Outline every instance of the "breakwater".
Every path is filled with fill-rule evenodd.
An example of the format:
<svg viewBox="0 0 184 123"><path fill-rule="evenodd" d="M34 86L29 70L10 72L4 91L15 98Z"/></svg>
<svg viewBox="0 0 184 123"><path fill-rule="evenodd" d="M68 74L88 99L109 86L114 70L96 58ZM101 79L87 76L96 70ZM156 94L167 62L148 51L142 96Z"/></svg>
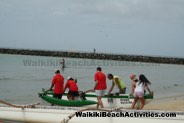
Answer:
<svg viewBox="0 0 184 123"><path fill-rule="evenodd" d="M42 50L24 49L20 49L4 48L0 48L0 53L3 54L10 54L27 55L44 56L61 57L79 58L93 59L110 60L128 61L143 62L156 63L173 64L179 64L184 65L184 58L165 57L150 56L134 55L117 54L103 53L84 52L68 51L56 51Z"/></svg>

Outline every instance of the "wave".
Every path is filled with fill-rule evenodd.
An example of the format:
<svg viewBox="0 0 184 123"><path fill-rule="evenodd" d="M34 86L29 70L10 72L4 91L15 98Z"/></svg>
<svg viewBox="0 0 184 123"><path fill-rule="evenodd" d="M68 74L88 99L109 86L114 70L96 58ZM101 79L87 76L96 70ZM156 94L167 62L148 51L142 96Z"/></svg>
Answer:
<svg viewBox="0 0 184 123"><path fill-rule="evenodd" d="M3 77L1 78L0 79L1 80L12 80L12 78Z"/></svg>

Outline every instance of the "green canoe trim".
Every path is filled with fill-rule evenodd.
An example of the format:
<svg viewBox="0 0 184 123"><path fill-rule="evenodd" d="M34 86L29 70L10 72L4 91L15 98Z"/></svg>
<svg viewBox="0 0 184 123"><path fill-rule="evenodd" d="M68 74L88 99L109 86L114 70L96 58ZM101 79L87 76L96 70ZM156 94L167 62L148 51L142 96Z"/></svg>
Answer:
<svg viewBox="0 0 184 123"><path fill-rule="evenodd" d="M131 95L132 96L124 95L122 96L120 95L116 96L104 96L101 98L121 98L119 99L123 98L127 98L131 99L135 98ZM147 99L153 99L153 96L149 95L150 94L145 94L144 98ZM86 98L89 97L96 97L96 95L92 94L86 94Z"/></svg>
<svg viewBox="0 0 184 123"><path fill-rule="evenodd" d="M101 98L127 98L132 99L135 98L131 95L132 96L125 95L121 96L123 95L118 95L116 96L104 96ZM146 99L153 99L153 96L148 94L145 94L144 97ZM94 94L86 94L86 99L88 97L92 97L96 98L95 92ZM49 91L45 94L53 95L53 91ZM66 96L68 94L65 93L64 95Z"/></svg>
<svg viewBox="0 0 184 123"><path fill-rule="evenodd" d="M46 101L52 104L64 106L77 106L75 107L87 105L97 104L97 102L96 101L86 100L66 100L54 98L46 95L43 95L41 98Z"/></svg>

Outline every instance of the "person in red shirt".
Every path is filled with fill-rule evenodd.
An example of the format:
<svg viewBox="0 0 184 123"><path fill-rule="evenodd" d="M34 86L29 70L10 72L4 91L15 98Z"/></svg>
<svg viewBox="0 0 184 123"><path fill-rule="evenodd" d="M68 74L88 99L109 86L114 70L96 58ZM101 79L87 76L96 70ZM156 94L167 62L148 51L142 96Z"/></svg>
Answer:
<svg viewBox="0 0 184 123"><path fill-rule="evenodd" d="M77 87L76 81L73 81L75 80L71 77L68 77L67 83L65 84L64 91L64 93L66 89L69 88L69 91L67 97L69 100L74 100L75 98L75 97L79 96L78 89L78 85Z"/></svg>
<svg viewBox="0 0 184 123"><path fill-rule="evenodd" d="M56 70L55 74L57 74L53 77L51 86L49 90L51 91L54 86L54 92L53 97L56 98L61 99L63 94L64 81L64 77L60 74L60 70Z"/></svg>
<svg viewBox="0 0 184 123"><path fill-rule="evenodd" d="M101 100L102 96L104 96L106 88L107 88L106 81L106 75L102 72L102 68L101 67L97 67L97 72L95 73L94 80L96 82L94 88L94 90L96 94L98 102L97 107L97 109L100 105L102 109L103 107L104 109L103 102Z"/></svg>

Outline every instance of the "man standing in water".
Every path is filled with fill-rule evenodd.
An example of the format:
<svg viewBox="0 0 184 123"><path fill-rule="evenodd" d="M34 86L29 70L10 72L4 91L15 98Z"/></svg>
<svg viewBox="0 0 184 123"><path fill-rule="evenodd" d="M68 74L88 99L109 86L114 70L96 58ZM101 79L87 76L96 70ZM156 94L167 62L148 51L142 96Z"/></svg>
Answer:
<svg viewBox="0 0 184 123"><path fill-rule="evenodd" d="M94 79L95 83L94 90L96 94L98 102L97 107L97 109L100 105L102 109L103 107L104 109L103 102L101 100L105 93L105 89L107 88L106 81L106 75L102 72L102 68L101 67L97 67L96 71L97 70L97 72L95 74Z"/></svg>
<svg viewBox="0 0 184 123"><path fill-rule="evenodd" d="M63 58L61 62L60 61L62 68L63 68L67 67L65 65L65 59Z"/></svg>
<svg viewBox="0 0 184 123"><path fill-rule="evenodd" d="M55 73L56 75L53 77L51 86L49 90L51 91L54 86L54 92L53 97L56 98L61 99L62 97L64 85L64 77L60 74L60 70L58 68Z"/></svg>

